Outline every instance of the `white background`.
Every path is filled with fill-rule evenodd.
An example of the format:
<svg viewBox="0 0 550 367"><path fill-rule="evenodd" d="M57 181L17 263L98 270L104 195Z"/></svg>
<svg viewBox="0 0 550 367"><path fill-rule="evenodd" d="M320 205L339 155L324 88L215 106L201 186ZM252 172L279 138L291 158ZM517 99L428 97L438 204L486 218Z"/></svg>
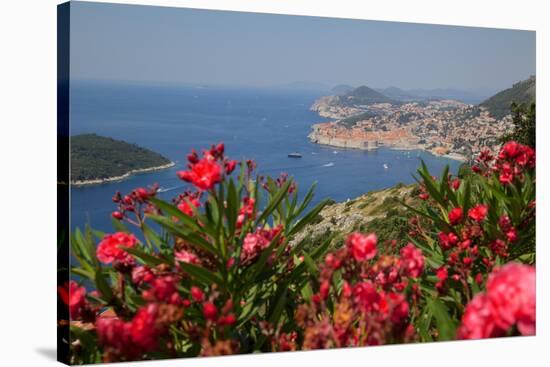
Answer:
<svg viewBox="0 0 550 367"><path fill-rule="evenodd" d="M56 290L56 6L56 0L4 0L0 4L0 228L0 366L32 366L51 365L55 364L56 318L55 304ZM549 195L548 176L549 149L545 142L550 138L549 99L548 60L550 32L548 14L544 0L488 1L455 0L351 1L291 0L145 1L119 1L126 3L162 5L337 17L524 29L537 30L538 189L537 206L538 216L537 261L538 329L536 337L464 342L457 342L291 353L141 363L145 366L280 366L302 365L315 366L366 365L443 366L495 366L548 365L550 334L548 310L548 263Z"/></svg>

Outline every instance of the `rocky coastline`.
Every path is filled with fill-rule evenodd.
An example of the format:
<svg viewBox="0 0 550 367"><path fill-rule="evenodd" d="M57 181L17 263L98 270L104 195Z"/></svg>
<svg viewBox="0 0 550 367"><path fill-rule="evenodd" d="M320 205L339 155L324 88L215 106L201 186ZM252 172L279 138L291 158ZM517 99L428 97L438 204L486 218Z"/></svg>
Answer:
<svg viewBox="0 0 550 367"><path fill-rule="evenodd" d="M175 166L175 162L171 162L164 165L158 166L139 169L132 170L122 175L104 178L100 178L87 180L79 180L71 181L70 184L78 187L83 186L103 184L107 183L120 181L126 179L132 175L142 173L161 170L169 168Z"/></svg>

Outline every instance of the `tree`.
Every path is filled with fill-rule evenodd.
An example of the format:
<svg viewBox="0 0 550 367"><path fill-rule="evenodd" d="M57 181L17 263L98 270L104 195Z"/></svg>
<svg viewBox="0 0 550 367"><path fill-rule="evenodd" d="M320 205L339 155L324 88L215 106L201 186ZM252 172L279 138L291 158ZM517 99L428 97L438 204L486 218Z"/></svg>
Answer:
<svg viewBox="0 0 550 367"><path fill-rule="evenodd" d="M513 140L525 145L527 145L535 149L536 147L536 108L535 103L531 103L528 108L526 104L512 103L511 107L513 123L514 123L514 132L503 137L501 142L505 142Z"/></svg>

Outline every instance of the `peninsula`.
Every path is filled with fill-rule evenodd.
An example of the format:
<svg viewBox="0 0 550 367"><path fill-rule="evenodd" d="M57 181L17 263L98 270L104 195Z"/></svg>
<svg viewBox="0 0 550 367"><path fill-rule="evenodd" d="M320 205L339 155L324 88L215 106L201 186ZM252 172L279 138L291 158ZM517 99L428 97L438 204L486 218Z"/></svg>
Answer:
<svg viewBox="0 0 550 367"><path fill-rule="evenodd" d="M336 147L369 150L384 146L394 149L407 150L418 149L427 151L435 155L466 161L486 148L493 150L500 145L500 137L513 131L513 123L510 113L503 114L502 110L514 100L530 100L534 97L534 76L525 81L514 84L511 88L499 93L478 105L469 104L453 99L443 99L423 98L407 95L406 99L399 100L388 97L376 90L363 86L339 95L324 96L314 102L310 109L323 117L329 118L333 121L314 124L308 137L312 142Z"/></svg>
<svg viewBox="0 0 550 367"><path fill-rule="evenodd" d="M94 134L84 134L71 137L71 184L76 186L107 183L124 179L133 174L164 169L174 166L174 163L160 154L134 144Z"/></svg>

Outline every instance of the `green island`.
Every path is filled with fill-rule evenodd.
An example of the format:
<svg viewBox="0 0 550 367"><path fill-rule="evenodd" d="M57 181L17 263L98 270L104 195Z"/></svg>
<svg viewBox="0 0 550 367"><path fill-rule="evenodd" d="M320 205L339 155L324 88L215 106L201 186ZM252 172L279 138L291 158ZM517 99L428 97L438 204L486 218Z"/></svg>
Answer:
<svg viewBox="0 0 550 367"><path fill-rule="evenodd" d="M82 134L71 137L71 184L78 185L97 184L121 180L135 173L144 172L162 169L170 167L175 164L160 154L134 144L94 134Z"/></svg>

